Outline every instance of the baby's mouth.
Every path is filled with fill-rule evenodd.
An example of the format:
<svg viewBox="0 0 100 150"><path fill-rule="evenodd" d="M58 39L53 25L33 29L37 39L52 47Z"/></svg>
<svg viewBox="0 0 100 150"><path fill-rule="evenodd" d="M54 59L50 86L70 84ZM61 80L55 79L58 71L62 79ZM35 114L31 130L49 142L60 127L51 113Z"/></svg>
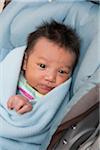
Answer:
<svg viewBox="0 0 100 150"><path fill-rule="evenodd" d="M55 87L53 87L46 85L40 85L41 90L49 92Z"/></svg>

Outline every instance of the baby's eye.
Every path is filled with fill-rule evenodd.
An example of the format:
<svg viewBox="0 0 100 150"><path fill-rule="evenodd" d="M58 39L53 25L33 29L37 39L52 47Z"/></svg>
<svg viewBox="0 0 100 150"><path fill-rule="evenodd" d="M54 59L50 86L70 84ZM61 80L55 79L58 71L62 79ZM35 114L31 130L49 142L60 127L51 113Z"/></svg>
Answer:
<svg viewBox="0 0 100 150"><path fill-rule="evenodd" d="M68 74L71 72L63 70L59 70L59 73L63 75L65 74L69 75Z"/></svg>
<svg viewBox="0 0 100 150"><path fill-rule="evenodd" d="M44 64L39 64L40 68L46 68L46 65Z"/></svg>
<svg viewBox="0 0 100 150"><path fill-rule="evenodd" d="M67 72L63 70L59 70L59 73L63 74Z"/></svg>

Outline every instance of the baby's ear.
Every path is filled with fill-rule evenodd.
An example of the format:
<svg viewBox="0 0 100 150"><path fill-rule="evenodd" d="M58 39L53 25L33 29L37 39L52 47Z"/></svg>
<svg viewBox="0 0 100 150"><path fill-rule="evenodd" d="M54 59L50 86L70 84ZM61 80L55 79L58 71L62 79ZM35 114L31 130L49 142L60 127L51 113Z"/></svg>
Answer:
<svg viewBox="0 0 100 150"><path fill-rule="evenodd" d="M28 56L26 52L24 55L22 66L22 69L25 70L26 70L27 66L27 62Z"/></svg>

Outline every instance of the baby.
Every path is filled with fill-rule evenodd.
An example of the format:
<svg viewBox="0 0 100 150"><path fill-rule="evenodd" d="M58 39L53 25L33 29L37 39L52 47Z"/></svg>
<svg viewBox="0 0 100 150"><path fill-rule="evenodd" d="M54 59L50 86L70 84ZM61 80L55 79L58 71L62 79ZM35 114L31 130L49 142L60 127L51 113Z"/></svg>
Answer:
<svg viewBox="0 0 100 150"><path fill-rule="evenodd" d="M28 112L32 110L32 103L30 103L35 101L33 100L46 94L70 78L77 63L78 62L80 45L80 40L75 31L61 23L59 23L55 21L51 21L50 23L45 22L45 23L38 27L37 30L31 33L28 38L27 45L25 52L25 54L23 60L21 72L19 79L17 91L16 95L10 97L7 103L8 108L11 109L15 109L15 111L21 114Z"/></svg>

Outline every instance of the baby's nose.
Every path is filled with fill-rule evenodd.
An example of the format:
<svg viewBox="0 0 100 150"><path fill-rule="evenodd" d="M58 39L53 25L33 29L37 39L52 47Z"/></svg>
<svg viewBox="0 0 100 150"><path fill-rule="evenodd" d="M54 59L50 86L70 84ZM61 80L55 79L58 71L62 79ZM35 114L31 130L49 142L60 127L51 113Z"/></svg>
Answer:
<svg viewBox="0 0 100 150"><path fill-rule="evenodd" d="M56 82L56 75L57 77L56 72L51 71L50 73L49 71L45 78L47 81L52 82Z"/></svg>

